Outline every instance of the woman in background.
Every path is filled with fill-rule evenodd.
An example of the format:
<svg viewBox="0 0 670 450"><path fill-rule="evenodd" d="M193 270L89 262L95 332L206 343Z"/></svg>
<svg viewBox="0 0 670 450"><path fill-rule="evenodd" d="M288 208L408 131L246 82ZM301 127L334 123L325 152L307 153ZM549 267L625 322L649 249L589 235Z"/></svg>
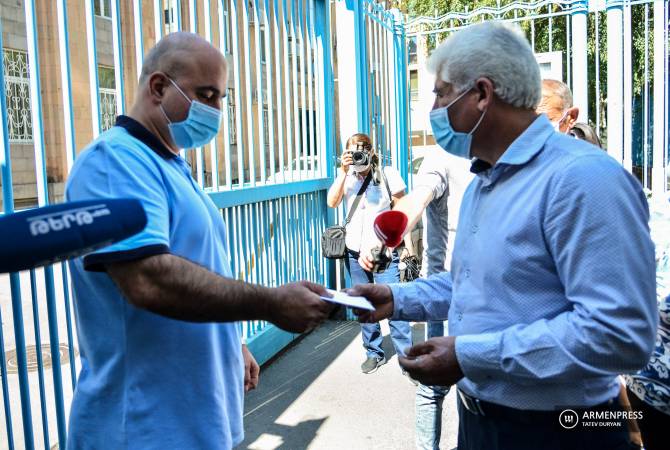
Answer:
<svg viewBox="0 0 670 450"><path fill-rule="evenodd" d="M344 198L347 211L351 210L358 193L368 177L370 177L366 188L361 194L361 198L350 220L346 225L346 244L348 256L344 261L350 276L352 285L368 283L392 283L399 282L398 255L395 249L391 255L391 263L383 273L373 273L361 267L358 260L361 253L368 254L371 249L380 245L373 228L374 221L379 213L390 210L393 202L404 195L406 186L397 170L390 166L382 167L369 137L365 134L355 134L348 139L345 150L342 156L340 169L336 178L329 190L327 200L329 207L336 208ZM363 345L366 351L366 358L361 367L362 372L368 374L374 372L388 360L382 346L382 335L380 325L376 324L362 324ZM403 321L389 321L392 341L397 354L404 355L406 349L412 345L410 323Z"/></svg>

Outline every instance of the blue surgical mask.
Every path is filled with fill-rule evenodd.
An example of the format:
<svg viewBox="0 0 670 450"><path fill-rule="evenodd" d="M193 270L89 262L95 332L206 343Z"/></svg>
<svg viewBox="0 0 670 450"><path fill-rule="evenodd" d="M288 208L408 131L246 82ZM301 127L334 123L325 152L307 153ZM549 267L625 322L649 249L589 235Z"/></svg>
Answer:
<svg viewBox="0 0 670 450"><path fill-rule="evenodd" d="M170 79L172 83L181 94L189 101L190 105L188 115L185 120L178 122L171 122L161 104L160 107L168 122L168 127L173 141L179 148L186 149L198 147L205 145L211 141L218 133L220 128L222 116L222 111L204 104L200 102L191 100L174 81Z"/></svg>
<svg viewBox="0 0 670 450"><path fill-rule="evenodd" d="M430 112L430 119L434 137L439 146L449 153L459 157L471 159L471 150L472 136L482 121L486 112L485 110L472 130L468 133L456 132L451 125L448 113L448 109L470 91L470 88L461 94L445 107L435 109Z"/></svg>

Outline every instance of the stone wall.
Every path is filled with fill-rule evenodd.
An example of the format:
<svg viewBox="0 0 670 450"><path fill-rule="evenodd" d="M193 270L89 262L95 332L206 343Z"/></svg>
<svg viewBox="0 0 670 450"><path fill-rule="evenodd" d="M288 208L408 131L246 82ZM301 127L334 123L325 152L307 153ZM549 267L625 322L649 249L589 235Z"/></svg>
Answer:
<svg viewBox="0 0 670 450"><path fill-rule="evenodd" d="M64 183L67 173L67 162L65 146L61 76L56 2L48 1L35 2L37 20L43 130L49 197L50 202L61 201ZM85 11L79 0L68 0L68 24L72 96L75 127L75 147L78 152L92 139L92 130ZM37 193L34 148L32 143L12 143L10 147L15 203L16 207L31 206L37 204ZM2 21L3 43L4 48L27 51L24 2L20 0L0 0L0 16ZM112 23L108 18L95 17L97 59L98 65L113 66ZM39 131L34 127L33 133Z"/></svg>

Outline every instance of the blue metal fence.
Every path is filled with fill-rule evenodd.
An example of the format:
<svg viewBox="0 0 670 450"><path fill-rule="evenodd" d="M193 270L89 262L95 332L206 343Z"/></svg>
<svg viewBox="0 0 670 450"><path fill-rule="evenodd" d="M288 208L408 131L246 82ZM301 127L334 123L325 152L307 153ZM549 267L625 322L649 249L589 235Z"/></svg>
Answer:
<svg viewBox="0 0 670 450"><path fill-rule="evenodd" d="M546 75L565 81L573 91L575 105L580 109L579 121L592 124L603 140L607 151L638 177L645 187L661 195L670 189L670 152L670 111L668 104L670 77L669 55L670 51L670 6L667 0L535 0L498 2L497 7L484 7L459 11L437 11L435 17L415 17L407 22L408 35L414 48L419 47L417 66L409 68L415 77L418 72L418 101L414 102L416 131L431 132L427 118L432 99L429 89L424 89L422 77L428 78L427 84L432 85L434 78L423 69L425 54L451 33L472 23L493 20L517 24L525 33L536 55L546 63L557 62L558 70Z"/></svg>
<svg viewBox="0 0 670 450"><path fill-rule="evenodd" d="M359 130L370 135L384 165L392 165L398 169L406 181L409 141L409 113L406 40L405 29L402 17L398 10L386 10L381 3L371 0L355 2L356 61L358 88L358 120Z"/></svg>
<svg viewBox="0 0 670 450"><path fill-rule="evenodd" d="M336 0L338 33L344 33L348 36L338 35L338 93L341 99L339 112L340 142L342 147L349 136L360 132L368 134L383 164L395 167L408 182L409 134L409 105L407 91L407 58L404 21L400 12L394 9L386 10L381 3L373 0ZM333 264L334 282L339 289L349 285L348 275L341 260ZM337 211L333 220L343 224L346 211L343 204ZM338 166L334 157L329 162L329 167L332 171Z"/></svg>
<svg viewBox="0 0 670 450"><path fill-rule="evenodd" d="M62 185L79 149L105 129L105 113L101 107L101 65L114 67L114 89L105 93L112 96L118 114L130 106L145 52L166 33L183 29L201 34L226 54L230 67L228 104L224 106L223 130L212 144L184 153L193 166L193 177L207 191L226 221L233 271L237 278L272 286L304 278L330 285L329 266L320 253L319 236L329 220L324 193L330 183L334 139L331 53L330 2L326 0L84 0L76 8L71 1L41 2L25 0L18 22L23 24L23 36L4 47L2 27L9 24L16 35L15 23L7 23L9 15L0 14L0 47L8 53L18 41L28 56L30 107L17 112L30 120L32 135L24 141L11 140L14 124L7 115L20 105L5 89L0 89L1 126L0 157L3 213L11 213L16 205L44 205L61 199ZM67 268L64 263L40 269L0 276L0 369L5 427L0 433L0 448L49 448L66 440L66 417L79 370ZM296 337L258 320L240 325L252 351L261 364ZM33 159L33 168L21 171L26 153ZM0 1L0 13L16 6L16 2ZM25 198L24 189L36 193ZM83 16L85 28L76 24ZM57 81L40 86L44 79ZM2 71L0 85L7 85Z"/></svg>

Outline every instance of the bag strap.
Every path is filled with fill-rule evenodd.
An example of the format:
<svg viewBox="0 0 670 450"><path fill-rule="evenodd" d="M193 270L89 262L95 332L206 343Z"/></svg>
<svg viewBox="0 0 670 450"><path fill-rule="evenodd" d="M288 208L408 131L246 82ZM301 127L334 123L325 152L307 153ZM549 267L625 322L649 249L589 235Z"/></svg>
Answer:
<svg viewBox="0 0 670 450"><path fill-rule="evenodd" d="M351 209L349 212L345 221L345 227L349 223L360 201L363 194L367 188L371 180L372 176L372 172L370 172L365 179L361 187L358 192Z"/></svg>
<svg viewBox="0 0 670 450"><path fill-rule="evenodd" d="M387 178L384 171L383 167L381 168L380 169L381 173L384 180L384 185L385 183L386 189L388 194L391 207L393 206L393 199L388 182Z"/></svg>

